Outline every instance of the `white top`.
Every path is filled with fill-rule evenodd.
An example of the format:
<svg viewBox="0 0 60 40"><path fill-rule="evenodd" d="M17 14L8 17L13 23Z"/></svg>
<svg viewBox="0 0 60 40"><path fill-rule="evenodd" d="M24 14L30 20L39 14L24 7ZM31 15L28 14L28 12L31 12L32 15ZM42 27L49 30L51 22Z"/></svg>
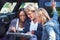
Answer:
<svg viewBox="0 0 60 40"><path fill-rule="evenodd" d="M18 30L19 31L23 31L24 27L22 28L18 27L17 31Z"/></svg>
<svg viewBox="0 0 60 40"><path fill-rule="evenodd" d="M18 25L19 23L19 19L17 19L16 28L16 30L21 31L23 31L24 27L22 28L21 29Z"/></svg>
<svg viewBox="0 0 60 40"><path fill-rule="evenodd" d="M30 31L35 30L37 30L38 26L38 22L34 23L32 20L30 26Z"/></svg>

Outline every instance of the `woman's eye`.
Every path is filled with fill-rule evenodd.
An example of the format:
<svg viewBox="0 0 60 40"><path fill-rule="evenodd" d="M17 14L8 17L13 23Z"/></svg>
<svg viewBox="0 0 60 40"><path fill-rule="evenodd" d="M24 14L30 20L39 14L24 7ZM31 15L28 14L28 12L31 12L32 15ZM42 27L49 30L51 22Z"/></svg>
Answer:
<svg viewBox="0 0 60 40"><path fill-rule="evenodd" d="M19 15L22 16L26 16L24 15Z"/></svg>

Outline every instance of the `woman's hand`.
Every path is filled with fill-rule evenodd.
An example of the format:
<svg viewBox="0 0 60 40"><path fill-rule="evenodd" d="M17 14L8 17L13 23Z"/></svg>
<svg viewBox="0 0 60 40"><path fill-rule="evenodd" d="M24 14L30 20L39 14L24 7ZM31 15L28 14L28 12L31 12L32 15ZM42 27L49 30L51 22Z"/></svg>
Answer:
<svg viewBox="0 0 60 40"><path fill-rule="evenodd" d="M15 27L11 27L10 29L11 31L16 32L16 28Z"/></svg>
<svg viewBox="0 0 60 40"><path fill-rule="evenodd" d="M56 2L53 0L52 0L52 4L51 5L53 10L56 9Z"/></svg>
<svg viewBox="0 0 60 40"><path fill-rule="evenodd" d="M30 31L32 32L26 32L29 34L34 34L34 30Z"/></svg>
<svg viewBox="0 0 60 40"><path fill-rule="evenodd" d="M33 34L31 32L27 32L27 34Z"/></svg>

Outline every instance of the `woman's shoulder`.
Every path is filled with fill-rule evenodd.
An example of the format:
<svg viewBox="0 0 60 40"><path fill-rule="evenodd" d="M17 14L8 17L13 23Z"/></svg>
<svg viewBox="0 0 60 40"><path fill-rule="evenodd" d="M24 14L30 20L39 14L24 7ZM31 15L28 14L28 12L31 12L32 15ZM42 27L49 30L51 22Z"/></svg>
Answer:
<svg viewBox="0 0 60 40"><path fill-rule="evenodd" d="M42 23L39 23L37 24L42 26Z"/></svg>
<svg viewBox="0 0 60 40"><path fill-rule="evenodd" d="M38 28L43 29L43 27L42 23L38 23Z"/></svg>
<svg viewBox="0 0 60 40"><path fill-rule="evenodd" d="M20 20L18 19L20 18L16 18L12 19L12 21Z"/></svg>

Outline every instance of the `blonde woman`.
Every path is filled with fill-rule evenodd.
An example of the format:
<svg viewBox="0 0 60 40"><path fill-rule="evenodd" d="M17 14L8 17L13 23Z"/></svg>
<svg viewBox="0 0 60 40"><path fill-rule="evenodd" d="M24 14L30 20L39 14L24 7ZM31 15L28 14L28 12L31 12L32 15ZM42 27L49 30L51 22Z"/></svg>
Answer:
<svg viewBox="0 0 60 40"><path fill-rule="evenodd" d="M51 3L53 4L51 4L53 12L53 16L49 21L45 23L42 36L42 40L60 40L60 36L58 35L60 35L59 28L58 15L58 13L56 9L56 2L53 0L52 1Z"/></svg>
<svg viewBox="0 0 60 40"><path fill-rule="evenodd" d="M42 23L43 24L44 24L48 21L46 20L50 20L50 18L47 11L43 8L39 8L37 11L38 15L38 21Z"/></svg>
<svg viewBox="0 0 60 40"><path fill-rule="evenodd" d="M37 7L36 9L33 5L29 4L25 9L27 15L31 21L30 20L30 25L29 25L24 29L28 30L25 32L29 34L34 34L35 36L36 37L31 37L30 40L41 40L42 33L43 27L42 29L42 24L37 21L37 17L36 13L37 15L36 11Z"/></svg>

